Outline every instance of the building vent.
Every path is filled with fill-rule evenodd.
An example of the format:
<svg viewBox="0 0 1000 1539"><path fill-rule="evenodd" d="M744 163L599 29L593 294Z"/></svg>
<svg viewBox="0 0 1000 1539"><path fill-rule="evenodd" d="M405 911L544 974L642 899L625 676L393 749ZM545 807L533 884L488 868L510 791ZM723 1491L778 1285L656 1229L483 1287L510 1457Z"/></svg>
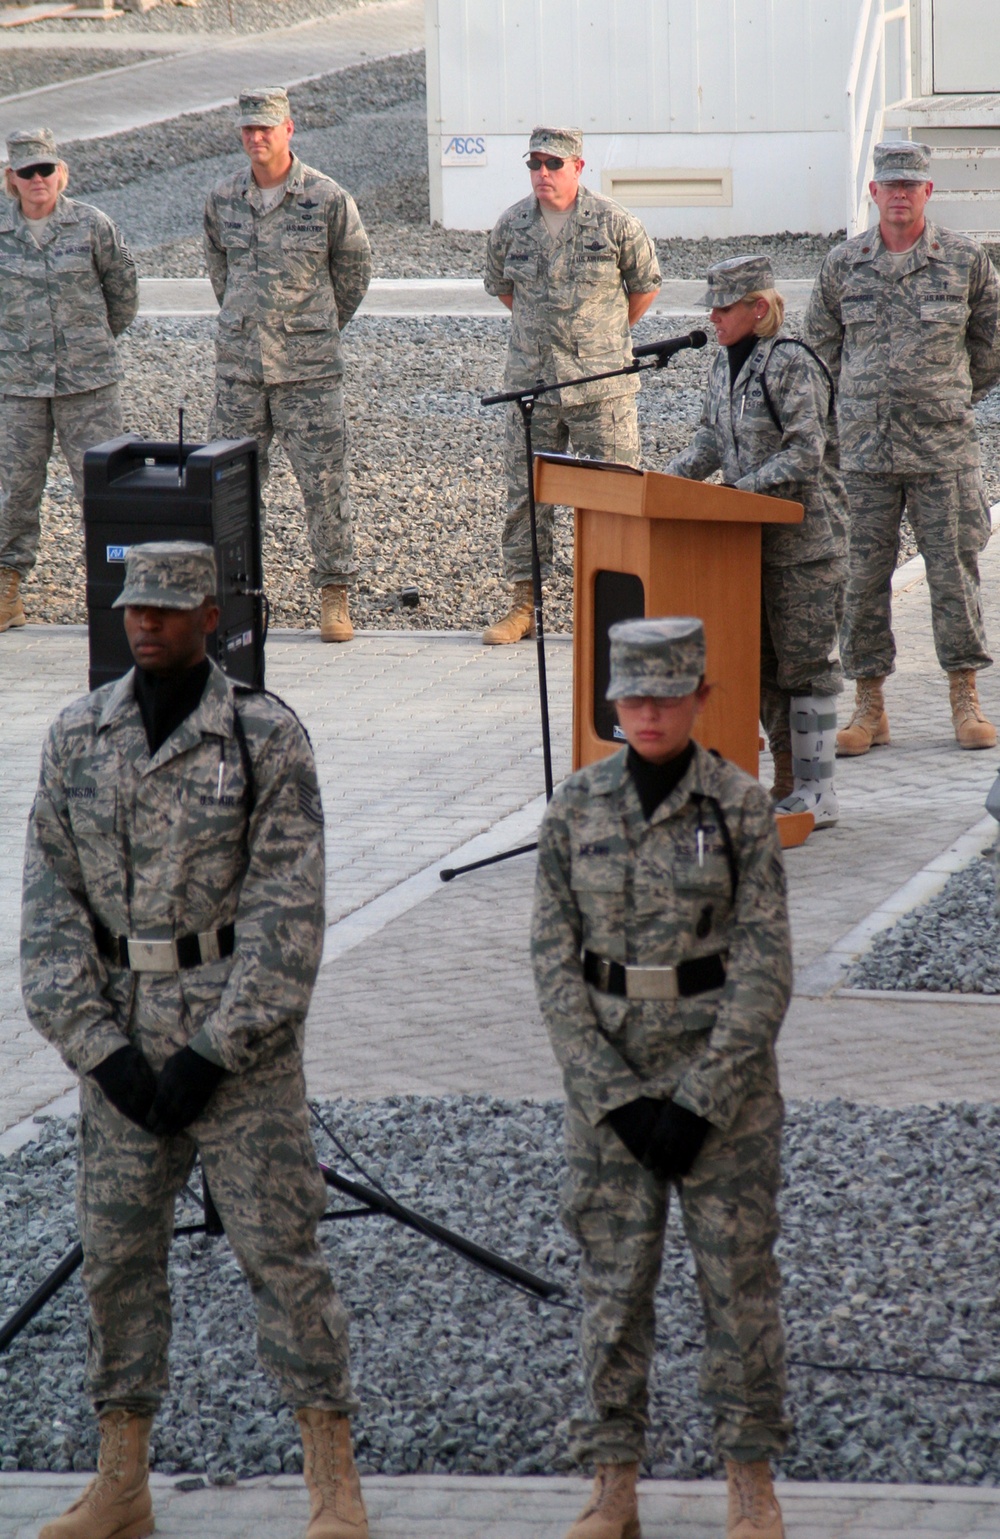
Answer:
<svg viewBox="0 0 1000 1539"><path fill-rule="evenodd" d="M685 167L681 168L615 168L602 170L602 193L629 208L732 206L732 171L728 168Z"/></svg>

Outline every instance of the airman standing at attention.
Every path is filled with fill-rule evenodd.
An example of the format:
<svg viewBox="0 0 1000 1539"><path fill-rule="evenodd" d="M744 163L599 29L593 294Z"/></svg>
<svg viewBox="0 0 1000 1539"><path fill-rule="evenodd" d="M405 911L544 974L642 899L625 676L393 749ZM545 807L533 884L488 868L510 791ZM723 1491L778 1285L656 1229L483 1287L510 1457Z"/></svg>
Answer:
<svg viewBox="0 0 1000 1539"><path fill-rule="evenodd" d="M898 556L900 522L904 508L925 561L937 658L947 675L956 742L964 749L992 748L998 739L979 702L976 673L991 664L981 607L978 556L990 537L990 518L982 481L979 447L972 406L1000 380L1000 281L985 250L972 239L928 222L924 212L932 191L928 145L890 141L875 146L871 197L879 212L879 225L833 249L824 260L808 305L805 333L838 382L840 457L850 510L849 567L842 644L844 671L857 682L854 715L837 737L837 753L853 757L890 741L883 686L896 663L891 622L891 582Z"/></svg>
<svg viewBox="0 0 1000 1539"><path fill-rule="evenodd" d="M620 205L581 186L583 136L578 129L534 128L526 158L533 192L501 215L488 240L485 288L513 312L505 378L505 390L619 369L632 361L631 328L652 304L661 284L655 249L639 220ZM541 396L534 408L532 426L533 450L565 452L569 444L577 455L637 465L640 453L636 400L640 380L633 374ZM485 644L508 644L534 632L527 470L522 421L517 405L508 407L504 456L508 507L502 537L504 572L514 591L510 613L482 633ZM539 549L543 578L552 567L553 507L544 503L536 507Z"/></svg>
<svg viewBox="0 0 1000 1539"><path fill-rule="evenodd" d="M213 437L257 438L262 481L268 474L268 448L275 433L287 451L302 494L313 561L310 579L321 595L321 638L328 642L348 641L353 635L348 592L357 575L352 518L348 496L341 335L367 292L371 273L370 246L352 197L332 179L300 162L289 147L294 130L287 93L280 87L262 87L241 92L237 120L249 167L222 180L209 195L205 211L205 242L209 275L220 306L216 344L216 396L210 432Z"/></svg>
<svg viewBox="0 0 1000 1539"><path fill-rule="evenodd" d="M699 1380L729 1484L727 1539L784 1539L769 1463L786 1443L784 1347L775 1246L783 1112L774 1045L791 993L791 960L783 865L770 801L756 780L691 740L696 719L707 698L704 633L700 619L631 620L612 626L609 699L614 700L628 747L571 775L555 792L541 826L531 948L539 1004L563 1075L566 1096L564 1222L579 1246L583 1311L581 1342L588 1409L573 1425L575 1457L597 1467L592 1497L565 1539L639 1539L637 1476L648 1429L648 1380L656 1343L655 1302L671 1188L675 1189L694 1259L707 1336Z"/></svg>
<svg viewBox="0 0 1000 1539"><path fill-rule="evenodd" d="M40 532L40 506L55 437L66 459L78 502L83 498L83 457L87 448L122 434L123 420L119 384L123 374L114 340L129 326L138 311L138 283L133 259L114 223L97 208L64 196L69 174L49 128L16 131L7 138L6 207L0 207L0 632L27 623L19 588L36 563Z"/></svg>

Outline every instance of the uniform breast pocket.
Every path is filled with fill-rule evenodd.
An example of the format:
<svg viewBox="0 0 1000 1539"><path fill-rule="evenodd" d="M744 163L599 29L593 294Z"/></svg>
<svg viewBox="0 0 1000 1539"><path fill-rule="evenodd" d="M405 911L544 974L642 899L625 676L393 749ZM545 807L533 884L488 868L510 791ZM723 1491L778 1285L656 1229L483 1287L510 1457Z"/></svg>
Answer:
<svg viewBox="0 0 1000 1539"><path fill-rule="evenodd" d="M930 299L920 302L920 322L930 327L944 327L956 331L963 329L968 318L969 310L962 298L951 298L947 299Z"/></svg>
<svg viewBox="0 0 1000 1539"><path fill-rule="evenodd" d="M728 862L723 854L706 851L702 865L696 859L676 862L673 869L674 886L681 901L689 908L693 940L707 940L710 932L716 932L720 921L728 915L731 902L731 882Z"/></svg>
<svg viewBox="0 0 1000 1539"><path fill-rule="evenodd" d="M281 240L282 250L286 255L307 254L314 256L318 253L325 256L328 244L326 227L322 226L302 228L284 232Z"/></svg>
<svg viewBox="0 0 1000 1539"><path fill-rule="evenodd" d="M224 226L220 233L220 243L229 252L239 253L249 250L251 243L251 226Z"/></svg>
<svg viewBox="0 0 1000 1539"><path fill-rule="evenodd" d="M855 297L845 296L841 303L841 311L843 323L848 328L862 325L875 323L878 317L877 308L877 303L874 296L863 296Z"/></svg>
<svg viewBox="0 0 1000 1539"><path fill-rule="evenodd" d="M534 280L538 276L539 263L537 254L531 252L509 251L504 262L503 275L505 282L515 283Z"/></svg>
<svg viewBox="0 0 1000 1539"><path fill-rule="evenodd" d="M79 838L103 837L113 834L116 820L117 792L115 787L100 788L84 786L67 788L68 812L69 820L74 833Z"/></svg>
<svg viewBox="0 0 1000 1539"><path fill-rule="evenodd" d="M624 857L611 852L575 853L572 860L571 884L578 909L583 920L585 946L602 954L620 960L622 953L624 918L625 866Z"/></svg>

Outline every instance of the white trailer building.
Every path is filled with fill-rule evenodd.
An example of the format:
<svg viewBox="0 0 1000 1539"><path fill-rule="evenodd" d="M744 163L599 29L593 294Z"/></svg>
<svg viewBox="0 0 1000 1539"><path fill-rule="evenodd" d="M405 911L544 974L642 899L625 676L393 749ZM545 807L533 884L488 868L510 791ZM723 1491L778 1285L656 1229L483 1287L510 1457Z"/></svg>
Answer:
<svg viewBox="0 0 1000 1539"><path fill-rule="evenodd" d="M935 218L978 234L1000 232L1000 0L427 0L428 146L432 218L451 228L489 229L500 212L529 189L522 159L534 124L574 124L585 131L585 182L635 210L654 236L722 236L866 227L872 146L881 137L913 137L935 145Z"/></svg>

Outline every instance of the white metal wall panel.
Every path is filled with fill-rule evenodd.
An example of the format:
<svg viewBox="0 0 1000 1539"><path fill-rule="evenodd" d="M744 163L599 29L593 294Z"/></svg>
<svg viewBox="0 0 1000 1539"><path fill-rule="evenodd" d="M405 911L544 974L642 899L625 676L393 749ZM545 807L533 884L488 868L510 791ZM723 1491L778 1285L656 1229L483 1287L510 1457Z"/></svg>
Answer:
<svg viewBox="0 0 1000 1539"><path fill-rule="evenodd" d="M540 121L575 124L593 132L795 132L840 129L847 69L860 0L437 0L440 46L442 129L451 133L518 134Z"/></svg>

